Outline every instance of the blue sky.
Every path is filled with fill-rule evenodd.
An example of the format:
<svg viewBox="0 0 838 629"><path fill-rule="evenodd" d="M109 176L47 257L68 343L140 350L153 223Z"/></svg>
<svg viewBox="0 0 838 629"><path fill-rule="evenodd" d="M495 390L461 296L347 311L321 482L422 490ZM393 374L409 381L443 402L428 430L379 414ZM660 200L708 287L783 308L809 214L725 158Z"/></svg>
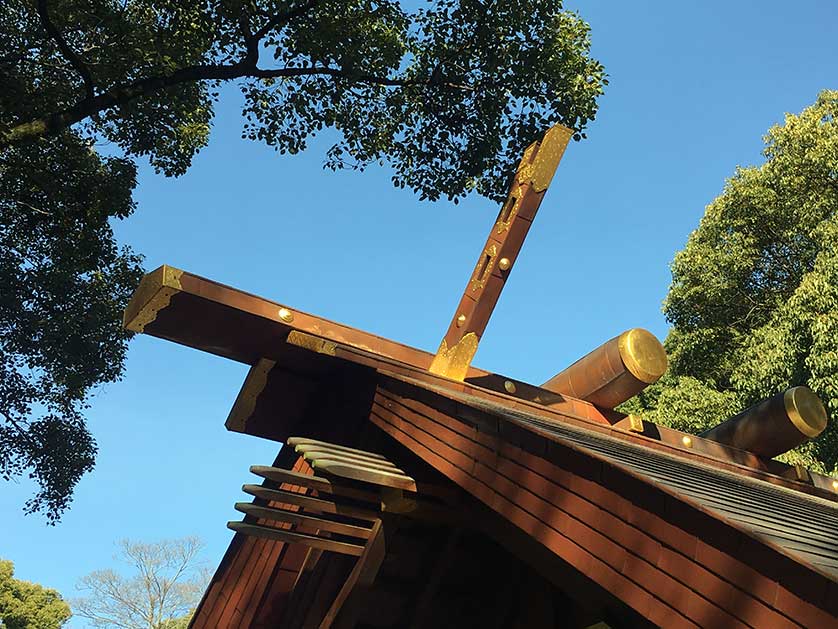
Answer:
<svg viewBox="0 0 838 629"><path fill-rule="evenodd" d="M593 54L604 63L611 81L587 140L568 149L475 358L478 366L535 383L542 382L589 350L627 328L641 325L663 338L668 327L659 310L670 280L669 263L736 166L760 163L763 133L787 112L797 112L814 101L819 90L838 87L838 4L827 0L790 3L749 0L736 2L572 2L592 26ZM241 140L237 94L228 90L220 106L210 147L200 154L186 177L168 181L144 167L137 193L138 213L116 227L120 239L146 255L147 269L166 263L300 309L432 351L439 344L498 209L476 197L459 204L419 202L410 192L392 189L386 169L334 174L321 168L326 142L314 142L305 154L285 158L262 146ZM199 535L208 543L203 558L214 567L233 536L225 527L252 464L270 463L278 444L226 432L223 423L245 375L247 367L153 338L137 337L131 346L124 380L98 391L88 418L100 449L97 468L79 483L72 507L58 527L48 527L39 516L22 516L20 507L33 490L28 482L1 485L0 556L15 561L17 576L53 587L72 598L77 579L92 570L111 566L115 541ZM76 618L69 627L86 626Z"/></svg>

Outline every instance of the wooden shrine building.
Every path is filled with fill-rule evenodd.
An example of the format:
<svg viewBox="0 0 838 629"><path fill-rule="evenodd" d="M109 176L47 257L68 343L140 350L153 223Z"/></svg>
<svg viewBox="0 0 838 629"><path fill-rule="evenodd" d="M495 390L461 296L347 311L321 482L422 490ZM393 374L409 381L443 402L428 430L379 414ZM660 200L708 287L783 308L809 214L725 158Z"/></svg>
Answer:
<svg viewBox="0 0 838 629"><path fill-rule="evenodd" d="M227 525L236 532L192 620L193 629L349 627L384 629L418 628L687 627L838 627L838 481L770 459L824 430L827 417L818 399L806 387L796 387L749 409L701 436L688 435L612 410L665 372L667 361L661 345L650 333L636 329L621 334L540 386L478 369L470 363L571 133L556 126L527 150L450 325L436 355L397 343L165 266L145 276L125 313L126 327L252 366L226 422L227 429L282 443L276 458L242 470L243 494L229 497L240 517Z"/></svg>

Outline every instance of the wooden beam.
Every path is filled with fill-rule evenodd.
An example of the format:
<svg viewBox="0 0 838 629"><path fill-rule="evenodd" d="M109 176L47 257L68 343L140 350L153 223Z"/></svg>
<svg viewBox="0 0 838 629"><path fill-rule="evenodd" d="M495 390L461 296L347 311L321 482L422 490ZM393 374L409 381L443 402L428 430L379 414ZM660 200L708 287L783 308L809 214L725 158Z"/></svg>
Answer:
<svg viewBox="0 0 838 629"><path fill-rule="evenodd" d="M241 488L244 492L256 497L282 504L290 504L299 506L314 512L335 514L370 521L374 521L380 517L378 513L370 510L320 499L280 490L271 489L257 485L246 484Z"/></svg>
<svg viewBox="0 0 838 629"><path fill-rule="evenodd" d="M235 504L235 509L240 512L257 518L300 526L305 526L318 531L324 531L361 539L369 539L371 529L307 515L300 512L291 512L286 510L260 506L252 503L239 502Z"/></svg>
<svg viewBox="0 0 838 629"><path fill-rule="evenodd" d="M334 484L326 478L310 476L299 474L280 468L265 466L250 466L250 472L277 483L288 483L308 488L323 493L350 498L378 505L381 499L380 494L372 491L366 491L352 487L346 487L340 484Z"/></svg>
<svg viewBox="0 0 838 629"><path fill-rule="evenodd" d="M300 533L237 521L227 522L227 527L232 530L246 535L290 543L297 543L310 547L353 556L359 556L363 553L364 545L352 544Z"/></svg>
<svg viewBox="0 0 838 629"><path fill-rule="evenodd" d="M385 461L388 461L383 455L341 445L305 437L289 437L286 443L294 447L296 452L304 452L310 449L314 449L326 447L332 450L345 452L347 454Z"/></svg>
<svg viewBox="0 0 838 629"><path fill-rule="evenodd" d="M547 131L541 140L527 148L518 167L507 200L503 205L486 241L449 327L430 366L430 371L460 381L469 375L470 364L506 281L517 258L546 191L573 133L570 129L557 125Z"/></svg>
<svg viewBox="0 0 838 629"><path fill-rule="evenodd" d="M431 364L433 354L292 308L201 277L164 264L144 277L124 313L123 324L129 330L155 336L251 365L256 365L260 359L281 360L287 353L287 339L292 331L314 334L329 341L338 342L426 370ZM468 374L475 376L485 375L484 371L473 369Z"/></svg>
<svg viewBox="0 0 838 629"><path fill-rule="evenodd" d="M368 467L334 459L324 458L309 460L311 467L318 471L348 479L380 486L406 490L416 492L417 487L414 479L396 471L392 472Z"/></svg>
<svg viewBox="0 0 838 629"><path fill-rule="evenodd" d="M320 629L330 629L342 612L351 612L351 599L357 594L356 589L369 587L374 581L386 555L386 549L383 524L381 520L377 520L374 524L369 538L362 554L359 558L319 626ZM354 623L347 619L340 626L353 627Z"/></svg>

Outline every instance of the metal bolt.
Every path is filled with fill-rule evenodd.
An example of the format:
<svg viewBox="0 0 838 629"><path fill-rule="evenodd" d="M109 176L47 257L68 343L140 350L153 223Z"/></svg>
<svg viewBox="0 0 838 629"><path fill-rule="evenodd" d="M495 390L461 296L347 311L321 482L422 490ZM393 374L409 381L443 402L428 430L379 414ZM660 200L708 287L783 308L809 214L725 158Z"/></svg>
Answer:
<svg viewBox="0 0 838 629"><path fill-rule="evenodd" d="M507 392L511 394L514 394L517 390L515 383L507 379L504 383L504 387Z"/></svg>
<svg viewBox="0 0 838 629"><path fill-rule="evenodd" d="M499 260L498 265L500 269L500 270L505 271L509 269L511 265L511 260L510 262L509 258L504 257Z"/></svg>
<svg viewBox="0 0 838 629"><path fill-rule="evenodd" d="M281 320L287 323L293 322L294 316L292 312L286 308L280 308L278 313Z"/></svg>

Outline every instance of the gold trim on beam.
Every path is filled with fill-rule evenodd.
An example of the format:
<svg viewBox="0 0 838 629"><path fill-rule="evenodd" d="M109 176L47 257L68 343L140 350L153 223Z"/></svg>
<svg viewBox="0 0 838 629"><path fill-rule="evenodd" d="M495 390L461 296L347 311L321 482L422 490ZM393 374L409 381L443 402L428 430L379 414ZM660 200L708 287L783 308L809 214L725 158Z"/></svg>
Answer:
<svg viewBox="0 0 838 629"><path fill-rule="evenodd" d="M334 356L336 351L336 344L328 340L312 335L295 330L292 330L286 339L288 343L317 353Z"/></svg>
<svg viewBox="0 0 838 629"><path fill-rule="evenodd" d="M438 351L429 369L431 373L443 376L454 380L463 381L467 374L472 360L478 348L478 337L472 332L468 332L454 347L448 348L446 340L442 340Z"/></svg>
<svg viewBox="0 0 838 629"><path fill-rule="evenodd" d="M572 130L560 125L555 125L546 132L541 141L531 166L531 180L533 189L537 192L542 192L548 188L560 162L567 146L573 134Z"/></svg>
<svg viewBox="0 0 838 629"><path fill-rule="evenodd" d="M172 296L183 290L180 281L183 271L167 265L163 265L144 276L124 312L123 319L123 326L127 329L141 334L147 325L154 321L160 311L169 306Z"/></svg>
<svg viewBox="0 0 838 629"><path fill-rule="evenodd" d="M276 362L262 357L249 371L225 423L225 427L229 430L240 432L244 431L247 421L254 413L257 401L267 383L269 372L276 366Z"/></svg>

